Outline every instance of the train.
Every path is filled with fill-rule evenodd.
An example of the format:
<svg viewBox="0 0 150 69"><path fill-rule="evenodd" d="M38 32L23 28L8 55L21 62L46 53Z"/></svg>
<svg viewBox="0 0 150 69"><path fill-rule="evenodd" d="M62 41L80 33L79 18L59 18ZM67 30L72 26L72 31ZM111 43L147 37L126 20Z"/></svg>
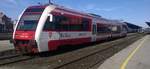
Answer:
<svg viewBox="0 0 150 69"><path fill-rule="evenodd" d="M29 53L39 53L49 51L53 51L58 49L58 47L65 45L75 45L79 44L90 43L112 38L123 37L127 35L127 30L126 32L127 26L125 23L115 20L111 20L103 18L97 15L81 12L61 6L52 4L47 4L49 5L42 5L30 6L23 11L20 16L14 29L13 36L13 43L16 50L19 51Z"/></svg>

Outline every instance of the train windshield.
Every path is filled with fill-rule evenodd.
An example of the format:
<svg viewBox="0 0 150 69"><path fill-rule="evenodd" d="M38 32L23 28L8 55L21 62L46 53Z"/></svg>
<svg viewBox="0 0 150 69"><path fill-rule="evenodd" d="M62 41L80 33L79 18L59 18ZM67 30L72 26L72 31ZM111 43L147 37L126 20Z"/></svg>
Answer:
<svg viewBox="0 0 150 69"><path fill-rule="evenodd" d="M42 15L36 15L38 14L34 15L33 14L31 15L23 15L19 22L17 29L17 30L28 31L32 31L36 30L37 25L40 17Z"/></svg>
<svg viewBox="0 0 150 69"><path fill-rule="evenodd" d="M17 28L17 30L26 31L32 31L36 30L38 23L39 20L41 16L43 11L44 11L45 7L35 6L33 7L31 7L27 8L19 21Z"/></svg>

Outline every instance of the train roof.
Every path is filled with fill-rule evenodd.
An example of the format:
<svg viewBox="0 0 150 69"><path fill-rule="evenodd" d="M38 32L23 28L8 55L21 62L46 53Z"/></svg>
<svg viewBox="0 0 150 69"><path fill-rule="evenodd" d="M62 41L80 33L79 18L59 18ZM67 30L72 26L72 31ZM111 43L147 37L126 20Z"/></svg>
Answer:
<svg viewBox="0 0 150 69"><path fill-rule="evenodd" d="M72 13L77 14L88 17L93 17L89 14L81 11L74 10L69 8L66 8L66 7L55 4L44 4L46 5L41 5L31 6L27 8L44 8L48 6L52 6L56 8L54 9L56 9L68 12Z"/></svg>
<svg viewBox="0 0 150 69"><path fill-rule="evenodd" d="M80 11L75 10L68 8L66 8L66 7L55 4L44 4L46 5L41 5L31 6L28 8L44 8L48 6L52 6L56 8L55 9L61 10L69 12L76 14L77 14L88 17L93 18L95 22L105 23L112 24L119 24L117 25L122 24L126 24L118 20L114 20L103 18L102 16L95 14L91 13L87 13Z"/></svg>
<svg viewBox="0 0 150 69"><path fill-rule="evenodd" d="M127 25L125 23L118 20L113 20L104 18L101 16L96 14L90 13L81 12L71 9L67 8L63 6L61 6L55 5L59 8L64 9L69 11L72 12L84 15L91 17L94 19L97 19L94 21L97 21L98 19L99 22L111 24L114 24L117 25L115 24L120 25Z"/></svg>
<svg viewBox="0 0 150 69"><path fill-rule="evenodd" d="M92 16L87 13L80 11L75 10L73 9L67 8L63 6L56 5L52 5L56 7L56 9L62 10L76 14L83 15L83 16L92 17Z"/></svg>
<svg viewBox="0 0 150 69"><path fill-rule="evenodd" d="M27 8L44 8L48 5L35 5L34 6L30 6Z"/></svg>
<svg viewBox="0 0 150 69"><path fill-rule="evenodd" d="M126 25L125 23L118 20L114 20L103 18L102 16L95 14L88 13L91 15L92 15L92 16L94 20L94 22L107 24L116 24L114 25L118 24L116 25L123 25L121 24Z"/></svg>

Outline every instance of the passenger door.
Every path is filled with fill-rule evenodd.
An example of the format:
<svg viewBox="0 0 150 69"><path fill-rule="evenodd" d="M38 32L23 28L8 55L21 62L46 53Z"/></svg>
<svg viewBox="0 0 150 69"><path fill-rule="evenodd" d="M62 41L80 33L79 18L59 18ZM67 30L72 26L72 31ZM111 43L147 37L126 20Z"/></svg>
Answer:
<svg viewBox="0 0 150 69"><path fill-rule="evenodd" d="M95 42L96 40L97 28L96 24L93 24L92 27L92 42Z"/></svg>

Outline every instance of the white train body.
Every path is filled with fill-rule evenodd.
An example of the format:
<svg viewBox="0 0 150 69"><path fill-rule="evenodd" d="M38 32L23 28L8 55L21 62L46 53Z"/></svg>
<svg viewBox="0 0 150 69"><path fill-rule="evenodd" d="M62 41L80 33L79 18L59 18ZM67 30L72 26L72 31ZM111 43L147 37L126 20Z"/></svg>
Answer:
<svg viewBox="0 0 150 69"><path fill-rule="evenodd" d="M82 44L85 43L94 42L110 38L113 38L126 36L127 33L126 28L127 28L125 24L118 21L105 19L100 17L95 16L90 14L79 12L73 10L58 6L54 5L46 5L44 6L33 6L29 7L23 11L23 12L20 16L15 28L13 35L14 44L17 51L18 50L24 50L28 52L35 52L33 53L48 51L56 50L59 47L57 46L68 45Z"/></svg>

